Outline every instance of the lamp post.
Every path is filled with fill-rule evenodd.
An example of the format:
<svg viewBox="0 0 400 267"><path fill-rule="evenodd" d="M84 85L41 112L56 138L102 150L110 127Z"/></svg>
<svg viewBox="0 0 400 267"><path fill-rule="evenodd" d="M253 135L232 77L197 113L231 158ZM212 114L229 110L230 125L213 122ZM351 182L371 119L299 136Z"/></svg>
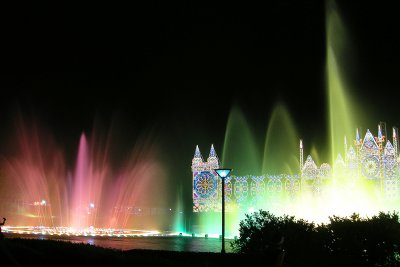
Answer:
<svg viewBox="0 0 400 267"><path fill-rule="evenodd" d="M221 253L225 253L225 210L225 178L228 177L232 169L224 169L220 168L222 169L215 169L216 173L221 177L222 181L221 191L222 201L222 246Z"/></svg>

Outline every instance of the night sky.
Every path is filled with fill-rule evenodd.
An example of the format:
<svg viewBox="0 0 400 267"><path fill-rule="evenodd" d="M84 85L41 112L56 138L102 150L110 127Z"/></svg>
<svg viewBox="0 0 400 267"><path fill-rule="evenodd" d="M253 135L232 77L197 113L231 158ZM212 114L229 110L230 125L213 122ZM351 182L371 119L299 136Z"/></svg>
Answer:
<svg viewBox="0 0 400 267"><path fill-rule="evenodd" d="M90 4L59 3L55 1L22 6L18 3L9 3L1 8L0 95L1 152L6 154L15 133L15 120L20 114L26 122L39 124L41 129L52 135L58 144L64 148L69 159L74 158L81 133L104 132L112 131L116 149L114 157L118 162L137 141L146 138L157 144L170 169L171 176L183 179L190 185L190 164L196 143L200 145L206 157L211 143L216 145L217 152L221 154L227 119L232 105L240 108L253 128L257 139L263 140L273 106L279 101L286 105L300 134L318 145L324 145L326 140L325 47L325 5L322 0L308 1L283 0L262 5L244 1L218 4L213 1L205 2L135 1L128 4L109 2ZM398 10L387 1L338 1L337 6L349 36L347 49L340 62L353 97L373 114L374 118L399 126L397 94L399 86L400 47Z"/></svg>

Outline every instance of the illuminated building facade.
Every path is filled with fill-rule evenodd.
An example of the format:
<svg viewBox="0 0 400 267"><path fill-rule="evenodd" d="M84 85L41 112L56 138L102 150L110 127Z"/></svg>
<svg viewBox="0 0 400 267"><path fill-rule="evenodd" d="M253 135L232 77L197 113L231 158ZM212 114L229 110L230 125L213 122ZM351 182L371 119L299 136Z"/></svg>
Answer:
<svg viewBox="0 0 400 267"><path fill-rule="evenodd" d="M283 174L254 176L256 175L236 176L232 175L225 180L226 211L231 211L235 209L247 209L254 206L262 206L262 202L277 195L289 197L293 197L302 192L309 192L315 195L320 195L338 185L342 188L352 189L362 182L368 184L385 199L400 199L400 158L398 152L397 128L393 128L392 143L387 139L379 124L377 136L372 135L371 130L367 130L363 139L360 138L359 130L357 129L354 144L348 145L346 136L344 140L344 156L338 154L333 166L323 162L319 167L309 154L304 162L303 155L304 149L302 139L299 146L300 151L299 168L299 175L291 175ZM214 170L220 167L220 163L214 148L212 144L208 160L204 161L197 145L192 163L193 184L193 212L221 211L221 182Z"/></svg>

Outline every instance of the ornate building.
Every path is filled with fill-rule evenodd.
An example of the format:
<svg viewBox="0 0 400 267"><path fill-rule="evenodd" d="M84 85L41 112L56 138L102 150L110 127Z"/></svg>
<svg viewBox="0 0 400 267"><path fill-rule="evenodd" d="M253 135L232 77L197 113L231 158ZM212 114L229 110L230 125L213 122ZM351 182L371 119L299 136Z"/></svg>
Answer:
<svg viewBox="0 0 400 267"><path fill-rule="evenodd" d="M279 196L293 197L302 192L306 191L318 196L338 184L346 188L353 188L363 182L371 184L380 195L387 199L400 199L400 159L398 151L397 129L393 127L392 142L388 141L379 124L376 137L368 129L363 139L361 139L357 128L356 137L353 145L348 146L346 136L344 140L344 158L339 153L332 167L325 162L318 166L309 154L304 162L303 155L304 149L302 139L299 146L300 152L299 167L299 175L268 175L257 176L253 175L241 176L231 176L226 179L225 188L226 203L227 211L238 208L246 208L259 205L269 199ZM208 159L204 161L197 145L192 163L193 183L193 210L196 212L221 210L221 182L215 171L221 165L212 144Z"/></svg>
<svg viewBox="0 0 400 267"><path fill-rule="evenodd" d="M211 149L207 160L205 163L197 145L194 156L192 160L193 186L193 208L195 212L200 211L205 211L218 210L218 202L217 202L219 195L217 190L221 182L219 181L217 173L214 170L219 168L220 164L216 153L212 144Z"/></svg>

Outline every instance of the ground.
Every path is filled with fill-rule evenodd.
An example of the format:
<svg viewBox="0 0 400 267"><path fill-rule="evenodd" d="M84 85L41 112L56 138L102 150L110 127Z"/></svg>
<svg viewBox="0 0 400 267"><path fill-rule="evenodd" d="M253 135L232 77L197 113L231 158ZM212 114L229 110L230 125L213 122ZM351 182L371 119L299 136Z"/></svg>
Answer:
<svg viewBox="0 0 400 267"><path fill-rule="evenodd" d="M135 250L125 251L103 248L85 244L75 244L61 241L12 238L8 238L0 241L1 266L107 266L175 266L261 266L275 266L272 264L268 265L268 258L264 255L244 255L229 253L223 255L219 253L187 252L162 251L154 250Z"/></svg>

